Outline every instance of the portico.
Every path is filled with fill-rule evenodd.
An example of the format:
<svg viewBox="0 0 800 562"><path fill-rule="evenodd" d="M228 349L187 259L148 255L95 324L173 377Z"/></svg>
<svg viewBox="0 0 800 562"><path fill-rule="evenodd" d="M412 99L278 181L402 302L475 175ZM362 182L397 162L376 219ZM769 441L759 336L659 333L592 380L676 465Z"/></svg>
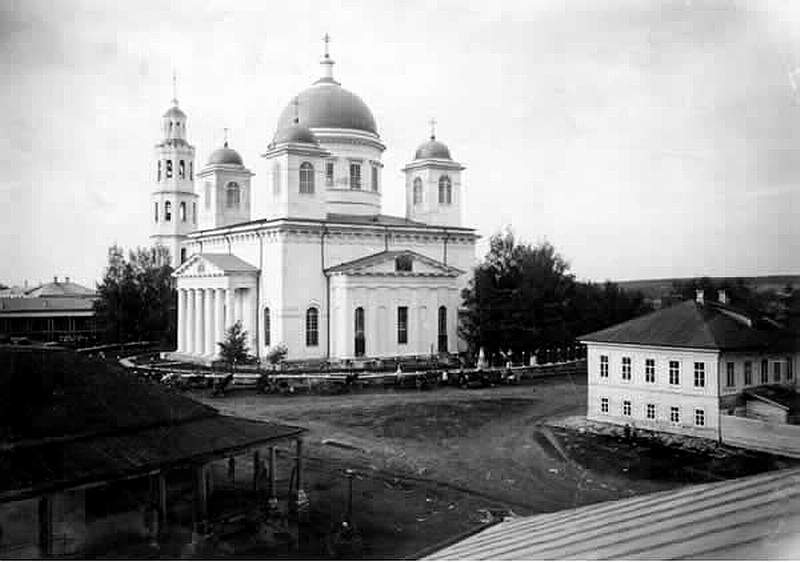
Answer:
<svg viewBox="0 0 800 562"><path fill-rule="evenodd" d="M253 353L257 348L257 295L258 269L235 256L223 254L195 254L173 274L177 280L178 302L178 327L176 356L196 361L210 362L217 358L219 348L217 344L225 339L225 331L239 320L248 335L248 346Z"/></svg>

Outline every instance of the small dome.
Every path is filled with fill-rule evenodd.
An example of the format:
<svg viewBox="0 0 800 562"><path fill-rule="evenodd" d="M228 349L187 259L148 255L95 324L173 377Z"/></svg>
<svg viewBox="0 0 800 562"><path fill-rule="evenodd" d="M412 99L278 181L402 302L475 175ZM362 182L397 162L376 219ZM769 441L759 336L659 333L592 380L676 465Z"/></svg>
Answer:
<svg viewBox="0 0 800 562"><path fill-rule="evenodd" d="M311 128L335 128L361 130L377 135L377 127L374 117L366 104L355 94L343 88L331 78L322 78L309 88L301 92L297 97L297 110L294 103L288 104L279 117L278 124L279 130L290 126L297 112L300 121Z"/></svg>
<svg viewBox="0 0 800 562"><path fill-rule="evenodd" d="M273 138L273 145L288 143L297 143L319 145L318 141L312 131L307 127L296 122L290 125L277 130Z"/></svg>
<svg viewBox="0 0 800 562"><path fill-rule="evenodd" d="M187 115L179 108L177 104L177 100L173 100L173 104L163 115L164 118L178 118L185 119Z"/></svg>
<svg viewBox="0 0 800 562"><path fill-rule="evenodd" d="M208 165L219 165L223 164L232 165L243 165L243 161L239 153L235 150L228 147L228 143L225 142L224 146L212 152L208 160Z"/></svg>
<svg viewBox="0 0 800 562"><path fill-rule="evenodd" d="M415 155L415 160L428 159L439 159L450 160L452 159L448 147L443 143L437 140L432 136L429 140L419 146Z"/></svg>

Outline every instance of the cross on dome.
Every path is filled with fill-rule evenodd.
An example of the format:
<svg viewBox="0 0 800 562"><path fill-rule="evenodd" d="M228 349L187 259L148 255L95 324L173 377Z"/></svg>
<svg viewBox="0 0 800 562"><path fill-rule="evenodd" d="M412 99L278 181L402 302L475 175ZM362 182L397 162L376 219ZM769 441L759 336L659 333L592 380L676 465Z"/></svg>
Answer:
<svg viewBox="0 0 800 562"><path fill-rule="evenodd" d="M324 44L324 56L325 58L329 58L329 47L330 37L328 33L326 32L323 38Z"/></svg>
<svg viewBox="0 0 800 562"><path fill-rule="evenodd" d="M430 118L429 122L431 129L431 134L430 136L431 140L435 140L435 129L437 122L435 118Z"/></svg>

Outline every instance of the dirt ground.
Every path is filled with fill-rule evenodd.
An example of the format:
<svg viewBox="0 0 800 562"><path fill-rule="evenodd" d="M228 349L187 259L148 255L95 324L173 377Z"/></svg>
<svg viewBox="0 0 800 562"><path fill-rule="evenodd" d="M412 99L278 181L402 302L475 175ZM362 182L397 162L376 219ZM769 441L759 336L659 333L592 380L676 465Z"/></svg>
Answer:
<svg viewBox="0 0 800 562"><path fill-rule="evenodd" d="M303 556L328 556L323 546L331 528L345 517L347 506L346 468L356 472L353 488L353 521L362 539L363 550L342 554L349 558L408 558L425 552L486 525L487 512L509 510L522 515L553 511L671 488L690 482L706 481L705 459L691 457L693 470L676 474L638 468L643 463L649 467L648 450L615 441L593 450L592 438L545 425L546 420L585 412L586 377L557 377L537 380L535 384L479 389L442 388L431 391L402 390L366 391L334 396L305 395L293 396L258 395L250 391L234 391L223 397L209 398L206 392L192 394L227 414L307 427L305 487L311 502L316 534ZM622 453L626 462L616 462Z"/></svg>

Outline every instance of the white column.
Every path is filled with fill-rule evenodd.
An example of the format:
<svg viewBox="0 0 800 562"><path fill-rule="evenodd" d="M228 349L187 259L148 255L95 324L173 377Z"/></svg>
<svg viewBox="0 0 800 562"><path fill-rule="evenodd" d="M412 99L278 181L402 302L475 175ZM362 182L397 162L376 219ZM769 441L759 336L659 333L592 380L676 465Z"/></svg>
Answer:
<svg viewBox="0 0 800 562"><path fill-rule="evenodd" d="M225 323L225 310L224 306L225 302L225 289L217 289L215 292L215 318L214 316L215 326L214 330L215 334L215 341L220 342L224 341ZM215 348L215 354L217 351Z"/></svg>
<svg viewBox="0 0 800 562"><path fill-rule="evenodd" d="M256 351L254 338L255 338L255 322L254 313L255 307L253 302L255 291L254 289L244 289L240 290L243 328L248 332L246 344L248 345L250 354L255 355Z"/></svg>
<svg viewBox="0 0 800 562"><path fill-rule="evenodd" d="M194 289L186 289L187 296L186 317L186 328L184 332L185 342L184 353L191 354L194 352L195 338L194 340L195 326L195 313L196 293Z"/></svg>
<svg viewBox="0 0 800 562"><path fill-rule="evenodd" d="M214 307L213 309L215 290L213 289L205 289L205 316L204 331L206 340L205 345L205 355L211 357L216 356L216 343L214 337L215 333L214 326Z"/></svg>
<svg viewBox="0 0 800 562"><path fill-rule="evenodd" d="M185 350L186 311L186 289L178 289L178 309L177 334L176 352L181 353Z"/></svg>
<svg viewBox="0 0 800 562"><path fill-rule="evenodd" d="M259 306L256 298L257 292L255 288L248 289L248 294L250 327L251 354L256 355L258 354L258 343L260 339L258 331L258 312ZM319 323L322 324L321 315L320 313Z"/></svg>
<svg viewBox="0 0 800 562"><path fill-rule="evenodd" d="M195 345L194 354L200 356L204 354L204 347L205 343L204 338L204 290L200 289L196 289L195 324Z"/></svg>
<svg viewBox="0 0 800 562"><path fill-rule="evenodd" d="M234 296L235 289L227 288L225 297L226 299L225 324L225 328L226 330L235 323L236 320L234 308Z"/></svg>

